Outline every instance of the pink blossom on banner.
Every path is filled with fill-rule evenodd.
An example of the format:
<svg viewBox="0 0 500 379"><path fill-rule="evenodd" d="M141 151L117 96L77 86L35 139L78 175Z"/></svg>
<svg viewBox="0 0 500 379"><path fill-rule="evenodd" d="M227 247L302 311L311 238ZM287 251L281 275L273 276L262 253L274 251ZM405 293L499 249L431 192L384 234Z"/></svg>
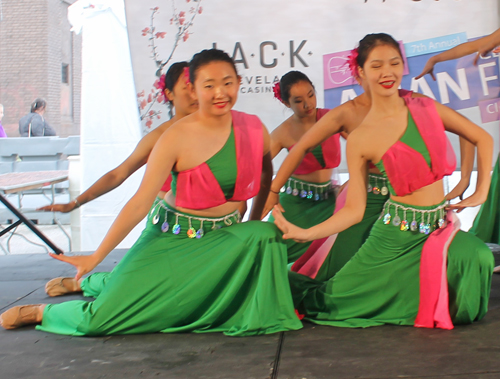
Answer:
<svg viewBox="0 0 500 379"><path fill-rule="evenodd" d="M198 10L198 13L201 14L203 10L204 9L200 6Z"/></svg>
<svg viewBox="0 0 500 379"><path fill-rule="evenodd" d="M150 30L150 29L151 28L147 27L140 32L142 32L142 36L146 36L147 34Z"/></svg>
<svg viewBox="0 0 500 379"><path fill-rule="evenodd" d="M146 125L149 129L151 127L153 123L151 119L148 119L147 123L146 121Z"/></svg>
<svg viewBox="0 0 500 379"><path fill-rule="evenodd" d="M165 83L165 75L164 73L161 77L154 82L154 87L162 91L162 92L164 91L166 86Z"/></svg>
<svg viewBox="0 0 500 379"><path fill-rule="evenodd" d="M161 103L165 101L166 99L164 95L163 96L163 92L161 93L159 93L156 99L157 99L158 102Z"/></svg>
<svg viewBox="0 0 500 379"><path fill-rule="evenodd" d="M140 108L143 109L147 106L147 101L144 99L143 99L140 104Z"/></svg>
<svg viewBox="0 0 500 379"><path fill-rule="evenodd" d="M184 42L188 40L187 39L189 38L189 33L187 32L182 36L184 37L182 37Z"/></svg>
<svg viewBox="0 0 500 379"><path fill-rule="evenodd" d="M156 38L162 38L162 39L166 37L164 36L168 33L164 32L158 32L155 34Z"/></svg>
<svg viewBox="0 0 500 379"><path fill-rule="evenodd" d="M181 11L180 13L179 11L179 16L180 18L184 18L185 16L185 11Z"/></svg>

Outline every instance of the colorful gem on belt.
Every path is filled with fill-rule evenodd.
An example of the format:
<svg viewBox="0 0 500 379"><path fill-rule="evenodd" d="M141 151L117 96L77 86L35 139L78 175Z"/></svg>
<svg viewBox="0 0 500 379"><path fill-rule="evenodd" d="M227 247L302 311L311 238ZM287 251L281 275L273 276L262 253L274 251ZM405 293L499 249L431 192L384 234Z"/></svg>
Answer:
<svg viewBox="0 0 500 379"><path fill-rule="evenodd" d="M282 188L281 186L280 193L284 193L286 190L285 186L283 186Z"/></svg>
<svg viewBox="0 0 500 379"><path fill-rule="evenodd" d="M394 226L399 226L401 223L401 219L397 214L393 219L392 223L393 223Z"/></svg>
<svg viewBox="0 0 500 379"><path fill-rule="evenodd" d="M438 218L437 224L439 228L443 228L445 224L445 220L441 218L439 220Z"/></svg>
<svg viewBox="0 0 500 379"><path fill-rule="evenodd" d="M162 225L161 228L162 232L167 232L169 229L169 224L166 220Z"/></svg>
<svg viewBox="0 0 500 379"><path fill-rule="evenodd" d="M308 191L307 196L308 199L312 199L313 195L313 192L312 191Z"/></svg>
<svg viewBox="0 0 500 379"><path fill-rule="evenodd" d="M390 224L391 219L391 215L392 214L388 213L384 215L383 220L384 224L388 225L389 224Z"/></svg>
<svg viewBox="0 0 500 379"><path fill-rule="evenodd" d="M179 224L175 224L172 229L172 233L177 235L179 234L181 230L181 226Z"/></svg>
<svg viewBox="0 0 500 379"><path fill-rule="evenodd" d="M325 199L328 199L328 192L325 192L323 195L324 200Z"/></svg>
<svg viewBox="0 0 500 379"><path fill-rule="evenodd" d="M196 230L192 227L190 227L187 232L187 236L192 239L196 237Z"/></svg>
<svg viewBox="0 0 500 379"><path fill-rule="evenodd" d="M409 228L408 222L407 220L403 220L401 223L400 228L401 231L407 231Z"/></svg>
<svg viewBox="0 0 500 379"><path fill-rule="evenodd" d="M372 186L371 184L368 184L367 188L367 192L372 192L373 187Z"/></svg>
<svg viewBox="0 0 500 379"><path fill-rule="evenodd" d="M155 225L158 224L158 223L160 219L160 217L158 213L153 217L152 223Z"/></svg>
<svg viewBox="0 0 500 379"><path fill-rule="evenodd" d="M196 238L198 238L198 239L203 237L204 235L204 230L200 228L200 229L196 231Z"/></svg>
<svg viewBox="0 0 500 379"><path fill-rule="evenodd" d="M287 195L288 194L291 194L292 193L292 189L289 185L286 190Z"/></svg>
<svg viewBox="0 0 500 379"><path fill-rule="evenodd" d="M380 192L380 188L376 187L373 187L373 191L372 192L377 195L380 194L381 190Z"/></svg>
<svg viewBox="0 0 500 379"><path fill-rule="evenodd" d="M314 200L317 201L321 200L320 199L320 195L319 194L315 194L314 196Z"/></svg>
<svg viewBox="0 0 500 379"><path fill-rule="evenodd" d="M385 186L381 188L381 194L384 196L388 195L389 191L387 187Z"/></svg>
<svg viewBox="0 0 500 379"><path fill-rule="evenodd" d="M419 224L419 232L423 234L425 233L425 225L423 222Z"/></svg>
<svg viewBox="0 0 500 379"><path fill-rule="evenodd" d="M299 190L295 188L294 190L293 188L292 194L293 196L297 196L299 194Z"/></svg>
<svg viewBox="0 0 500 379"><path fill-rule="evenodd" d="M305 190L301 190L300 192L300 196L301 198L305 198L307 195L307 191Z"/></svg>
<svg viewBox="0 0 500 379"><path fill-rule="evenodd" d="M418 227L417 220L416 222L415 220L411 222L410 226L410 230L413 231L417 231Z"/></svg>
<svg viewBox="0 0 500 379"><path fill-rule="evenodd" d="M430 224L426 224L425 227L425 231L424 231L427 236L431 231L431 226Z"/></svg>

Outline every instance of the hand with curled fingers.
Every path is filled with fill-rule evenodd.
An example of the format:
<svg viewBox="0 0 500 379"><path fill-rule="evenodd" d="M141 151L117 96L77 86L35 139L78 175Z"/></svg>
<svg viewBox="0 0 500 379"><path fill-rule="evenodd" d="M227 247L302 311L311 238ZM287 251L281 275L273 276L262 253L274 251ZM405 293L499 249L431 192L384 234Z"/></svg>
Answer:
<svg viewBox="0 0 500 379"><path fill-rule="evenodd" d="M464 209L468 207L474 207L482 204L486 201L487 197L488 196L477 193L474 193L474 194L467 198L455 204L451 204L446 207L446 210L456 210L458 214L459 213Z"/></svg>
<svg viewBox="0 0 500 379"><path fill-rule="evenodd" d="M77 273L75 277L76 281L80 280L84 275L92 271L100 262L98 258L94 254L90 255L83 255L67 256L62 254L58 255L51 253L48 254L55 259L68 263L72 265L77 269Z"/></svg>
<svg viewBox="0 0 500 379"><path fill-rule="evenodd" d="M291 239L298 243L302 243L310 241L309 234L307 229L303 229L291 223L285 219L281 211L277 205L276 205L273 210L272 214L275 219L274 222L279 229L283 232L283 239Z"/></svg>

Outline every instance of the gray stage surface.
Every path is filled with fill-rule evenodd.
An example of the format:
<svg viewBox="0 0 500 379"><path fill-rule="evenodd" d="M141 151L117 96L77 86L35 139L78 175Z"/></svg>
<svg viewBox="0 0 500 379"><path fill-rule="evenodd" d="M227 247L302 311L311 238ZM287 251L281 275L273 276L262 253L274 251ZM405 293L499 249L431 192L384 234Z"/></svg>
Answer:
<svg viewBox="0 0 500 379"><path fill-rule="evenodd" d="M393 378L442 378L487 379L500 378L500 275L494 275L489 312L483 321L471 325L457 327L451 331L387 326L364 329L350 329L319 326L307 323L302 330L275 335L243 338L227 337L219 333L201 334L160 334L90 338L61 336L35 331L33 326L11 331L0 330L0 379L17 378L49 379L64 378L197 378L229 378L259 379L270 378L309 379L354 378L386 379ZM69 266L44 255L0 256L0 312L13 305L64 301L82 298L76 295L49 299L44 292L44 285L49 279L59 276L73 276L75 271ZM101 265L102 270L110 270L125 252L117 249ZM495 252L496 262L500 264L500 252Z"/></svg>

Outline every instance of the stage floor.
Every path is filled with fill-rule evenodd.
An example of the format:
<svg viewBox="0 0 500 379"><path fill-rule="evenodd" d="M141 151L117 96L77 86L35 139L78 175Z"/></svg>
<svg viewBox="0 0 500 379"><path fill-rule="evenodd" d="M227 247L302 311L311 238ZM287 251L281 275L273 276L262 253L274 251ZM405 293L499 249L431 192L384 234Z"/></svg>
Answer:
<svg viewBox="0 0 500 379"><path fill-rule="evenodd" d="M500 378L500 275L494 275L489 312L481 322L466 326L460 326L451 331L389 326L360 329L332 328L305 323L303 330L276 335L240 338L227 337L219 333L199 334L156 334L91 338L62 336L40 332L28 327L12 331L0 330L0 379L15 378L51 379L64 378L102 378L237 379L287 378L292 379L330 379L335 378L382 379L403 378L492 379ZM74 275L73 267L41 254L0 256L0 312L14 305L54 302L81 299L81 295L56 298L48 298L44 291L44 284L53 277ZM124 254L124 250L115 250L100 266L102 271L111 270ZM500 252L495 251L496 262L500 265Z"/></svg>

